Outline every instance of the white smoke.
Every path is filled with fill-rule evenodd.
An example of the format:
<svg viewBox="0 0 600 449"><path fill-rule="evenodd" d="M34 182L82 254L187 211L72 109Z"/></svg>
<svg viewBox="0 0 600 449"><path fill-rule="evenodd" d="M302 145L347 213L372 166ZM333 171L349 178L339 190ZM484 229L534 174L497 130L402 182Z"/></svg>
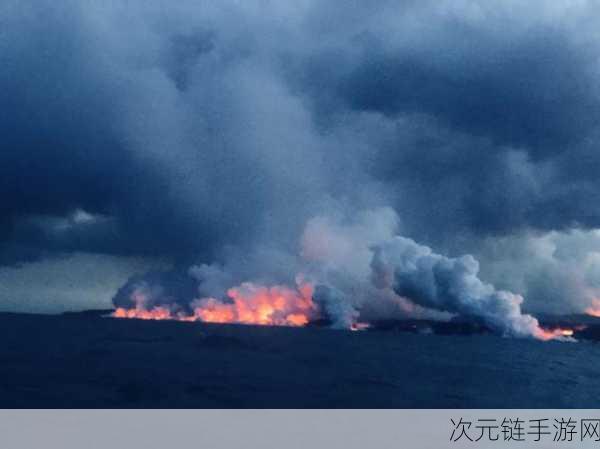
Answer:
<svg viewBox="0 0 600 449"><path fill-rule="evenodd" d="M375 284L381 288L391 288L399 295L409 298L416 303L425 307L442 310L480 321L496 332L505 335L521 337L536 336L539 332L539 323L533 316L522 313L521 308L523 297L508 291L498 290L492 285L484 282L478 277L479 264L470 254L457 258L449 258L435 253L429 248L404 237L395 237L376 247L372 265Z"/></svg>
<svg viewBox="0 0 600 449"><path fill-rule="evenodd" d="M446 320L452 316L447 313L424 308L397 294L391 288L376 286L372 281L372 263L375 246L392 239L399 229L399 217L390 207L370 210L360 211L352 217L336 214L315 217L307 223L301 241L301 255L308 277L316 284L315 299L323 308L336 327L348 327L358 319L367 320L394 318L426 318Z"/></svg>
<svg viewBox="0 0 600 449"><path fill-rule="evenodd" d="M391 208L360 211L351 217L341 214L315 217L308 222L301 238L301 249L298 257L260 247L242 258L239 254L222 264L200 265L191 267L185 275L197 285L195 298L190 302L189 295L177 300L172 297L158 298L162 290L149 288L149 284L137 284L134 293L142 291L154 306L178 301L183 309L210 308L224 310L231 306L232 300L251 311L264 298L291 298L302 297L298 290L287 288L293 278L298 286L309 285L317 316L310 311L310 318L323 318L336 328L349 328L358 322L390 318L425 318L445 320L457 315L483 324L493 331L504 336L554 338L541 328L533 316L522 313L523 296L509 291L499 289L479 279L479 262L471 255L453 258L437 254L428 247L398 235L399 218ZM277 283L276 292L268 286ZM168 279L164 275L156 279Z"/></svg>
<svg viewBox="0 0 600 449"><path fill-rule="evenodd" d="M318 306L323 316L331 320L331 328L346 329L351 328L353 324L357 322L360 313L348 298L340 291L332 287L324 285L318 285L315 290L313 299Z"/></svg>
<svg viewBox="0 0 600 449"><path fill-rule="evenodd" d="M390 208L360 212L353 220L342 221L324 217L319 217L309 221L302 238L304 258L316 263L315 279L329 287L321 289L328 313L338 313L336 323L347 323L352 317L351 310L366 310L382 317L381 309L389 313L390 304L394 304L407 316L435 316L435 311L458 315L483 323L498 334L518 337L535 336L540 333L539 322L533 317L521 312L523 297L512 292L496 289L493 285L483 282L478 276L479 264L470 254L457 258L450 258L435 253L428 247L397 235L399 219Z"/></svg>

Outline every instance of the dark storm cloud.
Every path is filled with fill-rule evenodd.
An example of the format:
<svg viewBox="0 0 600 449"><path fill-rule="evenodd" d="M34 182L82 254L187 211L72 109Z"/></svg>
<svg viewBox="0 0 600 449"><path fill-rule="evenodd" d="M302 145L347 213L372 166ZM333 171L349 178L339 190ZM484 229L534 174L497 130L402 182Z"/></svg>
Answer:
<svg viewBox="0 0 600 449"><path fill-rule="evenodd" d="M0 43L2 105L0 109L0 230L1 264L69 251L172 256L175 261L209 261L235 246L237 252L264 242L293 251L307 218L332 208L349 210L388 204L396 207L407 235L450 248L457 234L509 234L525 228L562 229L574 226L597 227L600 220L596 124L600 115L597 81L598 43L591 18L599 16L592 6L569 7L564 3L529 5L466 1L462 2L385 2L372 6L359 2L349 8L302 1L294 5L226 4L118 2L96 3L7 2L2 8ZM77 210L102 220L71 223ZM71 225L56 228L57 219Z"/></svg>
<svg viewBox="0 0 600 449"><path fill-rule="evenodd" d="M345 105L353 109L377 111L390 116L410 112L426 113L440 118L453 128L479 136L489 136L494 143L528 147L534 155L540 157L581 140L596 124L600 115L595 78L588 55L569 43L569 34L546 27L537 27L514 42L504 34L499 37L485 29L471 28L456 23L454 28L431 41L419 43L415 47L400 51L385 48L384 36L376 36L384 42L359 41L362 56L334 86Z"/></svg>
<svg viewBox="0 0 600 449"><path fill-rule="evenodd" d="M291 62L286 74L298 91L306 92L318 120L326 127L335 127L352 112L378 114L381 122L367 130L374 155L364 167L373 177L385 182L384 190L392 195L405 223L416 236L439 244L457 232L483 234L509 233L528 228L547 229L567 229L574 226L596 227L600 216L597 206L598 184L593 178L599 167L597 124L600 118L597 57L599 40L590 27L590 17L597 17L598 11L588 4L572 5L560 2L546 9L535 5L470 2L432 4L424 1L421 6L397 7L382 6L377 15L361 13L348 19L347 28L337 22L332 31L300 61Z"/></svg>
<svg viewBox="0 0 600 449"><path fill-rule="evenodd" d="M307 118L278 99L282 89L252 65L241 67L247 57L241 45L222 43L218 53L212 55L214 32L203 25L201 16L178 20L176 11L170 18L177 23L162 23L158 12L149 7L150 21L138 17L143 8L112 5L107 8L72 3L27 5L15 3L5 4L2 15L7 19L0 47L5 68L0 76L3 99L0 127L3 149L0 160L3 259L28 259L50 251L81 250L99 252L206 256L223 243L233 244L246 241L259 225L257 217L265 215L273 204L283 204L295 189L304 189L284 165L286 161L300 168L305 159L271 151L270 145L304 146ZM110 218L110 230L106 224L80 226L57 233L51 222L63 219L78 209ZM272 106L279 109L287 123L280 126L268 115ZM285 111L289 109L301 130L296 134ZM278 189L271 184L280 176Z"/></svg>

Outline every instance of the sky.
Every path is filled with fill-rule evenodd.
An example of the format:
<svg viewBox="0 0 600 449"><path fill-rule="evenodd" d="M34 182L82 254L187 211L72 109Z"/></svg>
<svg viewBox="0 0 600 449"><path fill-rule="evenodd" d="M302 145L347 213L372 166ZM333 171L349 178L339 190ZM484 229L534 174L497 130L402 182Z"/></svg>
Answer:
<svg viewBox="0 0 600 449"><path fill-rule="evenodd" d="M600 76L600 9L595 1L429 0L396 2L248 1L4 1L0 10L0 310L43 312L109 307L131 279L163 279L166 272L215 271L205 283L238 282L256 278L288 283L297 273L307 234L325 222L328 229L344 225L344 231L375 244L379 226L411 239L451 258L470 254L477 262L481 279L524 297L524 310L555 313L581 312L600 296ZM342 240L335 259L354 258L369 266L360 250ZM367 218L371 211L383 211L375 222ZM350 274L357 268L350 264L342 269Z"/></svg>

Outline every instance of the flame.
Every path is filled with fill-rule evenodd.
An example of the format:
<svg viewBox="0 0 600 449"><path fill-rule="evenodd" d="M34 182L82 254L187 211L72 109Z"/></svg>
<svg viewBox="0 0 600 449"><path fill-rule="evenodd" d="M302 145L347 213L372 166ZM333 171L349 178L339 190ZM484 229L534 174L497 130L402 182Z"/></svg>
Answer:
<svg viewBox="0 0 600 449"><path fill-rule="evenodd" d="M207 322L226 323L231 322L248 324L302 326L308 324L309 316L314 309L312 300L313 288L311 284L301 284L296 290L283 286L275 286L271 287L259 286L252 283L243 283L242 285L229 289L227 295L232 302L227 303L211 298L202 299L194 303L194 316L200 320Z"/></svg>
<svg viewBox="0 0 600 449"><path fill-rule="evenodd" d="M149 310L145 310L137 307L132 309L127 309L119 307L113 312L112 316L118 318L134 318L148 320L166 320L173 319L173 316L171 312L168 308L164 307L157 306Z"/></svg>
<svg viewBox="0 0 600 449"><path fill-rule="evenodd" d="M146 308L147 299L141 292L134 292L131 299L135 304L135 308L127 309L119 307L111 315L116 318L134 318L150 320L164 320L197 321L216 323L237 323L263 325L288 326L304 326L309 322L310 318L316 311L312 299L314 289L312 284L300 280L296 289L278 285L269 287L258 285L248 282L229 289L227 293L228 301L221 301L214 298L203 298L192 302L193 311L191 315L163 306L157 306L150 308Z"/></svg>
<svg viewBox="0 0 600 449"><path fill-rule="evenodd" d="M131 300L135 305L131 308L119 307L110 315L115 318L132 318L148 320L200 321L210 323L236 323L256 325L283 326L305 326L313 319L319 316L319 312L313 301L314 285L299 277L295 288L282 285L267 286L246 282L227 290L227 299L206 298L198 299L191 302L191 311L185 311L175 304L149 306L152 293L141 287L132 293ZM537 328L534 332L534 337L544 341L554 340L575 341L574 334L586 326L576 326L571 328L565 327ZM369 328L371 324L364 322L353 322L348 329L352 331L361 331ZM596 304L600 315L600 299Z"/></svg>

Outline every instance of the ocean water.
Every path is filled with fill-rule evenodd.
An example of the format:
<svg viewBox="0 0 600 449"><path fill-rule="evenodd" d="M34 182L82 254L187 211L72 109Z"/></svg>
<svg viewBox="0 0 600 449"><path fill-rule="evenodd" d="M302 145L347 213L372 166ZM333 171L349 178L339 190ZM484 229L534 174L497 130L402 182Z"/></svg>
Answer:
<svg viewBox="0 0 600 449"><path fill-rule="evenodd" d="M284 328L110 319L93 316L53 316L0 314L0 408L121 407L136 408L511 408L598 408L600 404L600 345L592 342L563 343L503 338L489 335L424 335L383 331L353 332L314 328Z"/></svg>

